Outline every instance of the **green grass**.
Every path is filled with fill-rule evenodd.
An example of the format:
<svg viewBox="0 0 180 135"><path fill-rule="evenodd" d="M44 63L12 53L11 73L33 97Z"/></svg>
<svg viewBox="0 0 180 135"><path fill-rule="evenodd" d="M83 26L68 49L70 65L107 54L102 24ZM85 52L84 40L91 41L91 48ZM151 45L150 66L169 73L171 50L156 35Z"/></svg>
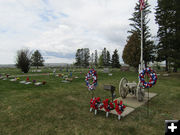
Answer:
<svg viewBox="0 0 180 135"><path fill-rule="evenodd" d="M118 134L123 135L133 134L134 135L155 134L160 135L165 133L164 121L167 119L180 119L180 75L174 74L169 77L162 77L160 76L156 85L149 91L158 93L158 95L149 102L149 117L147 114L147 105L141 107L120 121L117 120L117 116L111 115L107 119L104 112L99 112L96 116L92 113L89 112L89 102L91 97L85 85L84 74L81 75L79 72L75 72L72 76L79 76L79 79L74 79L72 83L62 83L60 78L52 76L40 76L30 77L31 80L47 81L47 84L42 86L26 85L13 82L0 80L0 135L50 135L63 134L91 135L95 134L99 135L114 135ZM95 96L99 96L103 99L110 98L110 93L103 90L103 84L113 84L116 88L116 95L119 96L118 89L119 82L122 77L126 77L130 81L137 81L137 73L129 72L121 72L118 70L113 70L113 77L99 71L98 72L98 85L95 91ZM19 71L14 69L6 69L6 73L17 74L23 74ZM0 69L0 73L5 73L5 69ZM27 77L21 77L21 80L25 79Z"/></svg>

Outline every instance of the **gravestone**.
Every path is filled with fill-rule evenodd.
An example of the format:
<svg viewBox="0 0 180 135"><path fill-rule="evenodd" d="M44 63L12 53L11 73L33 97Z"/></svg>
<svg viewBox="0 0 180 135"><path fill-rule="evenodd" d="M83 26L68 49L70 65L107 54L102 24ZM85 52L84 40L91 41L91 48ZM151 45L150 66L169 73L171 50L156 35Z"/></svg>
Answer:
<svg viewBox="0 0 180 135"><path fill-rule="evenodd" d="M15 77L14 79L10 79L10 81L15 82L13 81L17 81L17 80Z"/></svg>
<svg viewBox="0 0 180 135"><path fill-rule="evenodd" d="M56 69L53 70L53 74L55 77L56 71Z"/></svg>
<svg viewBox="0 0 180 135"><path fill-rule="evenodd" d="M130 71L129 66L121 66L120 70L123 71L129 71L129 69Z"/></svg>
<svg viewBox="0 0 180 135"><path fill-rule="evenodd" d="M40 82L36 82L38 83L34 83L34 85L38 86L43 84Z"/></svg>
<svg viewBox="0 0 180 135"><path fill-rule="evenodd" d="M27 84L32 84L32 82L27 82L24 84L29 85Z"/></svg>
<svg viewBox="0 0 180 135"><path fill-rule="evenodd" d="M25 81L19 81L19 83L23 84L27 82Z"/></svg>
<svg viewBox="0 0 180 135"><path fill-rule="evenodd" d="M103 72L105 73L109 73L109 68L104 68Z"/></svg>

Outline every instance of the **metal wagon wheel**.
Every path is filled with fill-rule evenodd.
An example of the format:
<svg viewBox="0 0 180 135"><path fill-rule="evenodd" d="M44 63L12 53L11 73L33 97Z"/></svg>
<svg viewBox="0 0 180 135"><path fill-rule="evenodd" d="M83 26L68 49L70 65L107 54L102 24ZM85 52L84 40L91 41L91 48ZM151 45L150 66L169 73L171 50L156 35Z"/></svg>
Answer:
<svg viewBox="0 0 180 135"><path fill-rule="evenodd" d="M119 94L122 98L126 98L126 97L128 93L128 88L126 84L128 83L128 80L127 79L123 77L120 81L119 86Z"/></svg>

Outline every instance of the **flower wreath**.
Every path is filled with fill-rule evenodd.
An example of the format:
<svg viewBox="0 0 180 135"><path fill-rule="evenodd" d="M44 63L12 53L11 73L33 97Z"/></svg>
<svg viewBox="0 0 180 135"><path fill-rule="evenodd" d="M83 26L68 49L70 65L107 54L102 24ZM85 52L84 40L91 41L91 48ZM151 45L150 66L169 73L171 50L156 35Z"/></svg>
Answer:
<svg viewBox="0 0 180 135"><path fill-rule="evenodd" d="M149 66L149 68L145 68L140 72L139 77L140 81L144 88L150 88L154 85L156 84L157 80L157 76L155 72L154 73L154 69L153 71ZM149 82L145 82L144 76L145 76L146 73L150 78Z"/></svg>
<svg viewBox="0 0 180 135"><path fill-rule="evenodd" d="M87 74L85 78L86 78L85 81L86 81L86 85L87 85L89 90L94 90L97 85L97 74L95 70L93 69L91 69ZM93 79L93 83L91 84L89 83L89 79L91 79L91 75Z"/></svg>

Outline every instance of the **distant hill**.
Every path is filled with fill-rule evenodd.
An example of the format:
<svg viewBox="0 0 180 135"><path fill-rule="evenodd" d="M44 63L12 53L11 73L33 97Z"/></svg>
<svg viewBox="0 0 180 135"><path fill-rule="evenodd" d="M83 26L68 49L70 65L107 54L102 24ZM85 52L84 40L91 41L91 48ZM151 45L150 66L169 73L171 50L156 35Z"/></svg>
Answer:
<svg viewBox="0 0 180 135"><path fill-rule="evenodd" d="M70 65L72 64L64 63L44 63L45 67L52 67L65 66ZM0 64L0 68L16 68L15 64Z"/></svg>

